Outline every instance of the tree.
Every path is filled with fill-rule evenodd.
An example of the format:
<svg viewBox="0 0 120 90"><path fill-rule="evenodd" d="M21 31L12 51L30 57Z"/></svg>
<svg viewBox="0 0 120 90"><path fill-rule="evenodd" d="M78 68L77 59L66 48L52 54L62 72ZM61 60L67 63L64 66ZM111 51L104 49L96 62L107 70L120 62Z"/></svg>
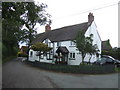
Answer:
<svg viewBox="0 0 120 90"><path fill-rule="evenodd" d="M2 42L4 47L2 51L4 52L3 54L7 57L13 54L11 53L16 50L13 49L18 48L19 42L24 42L26 41L30 46L29 42L30 44L35 35L36 31L35 32L35 27L36 23L40 23L38 24L43 25L46 23L50 22L50 19L48 19L49 15L49 14L46 13L45 8L48 6L43 4L35 5L35 3L33 2L2 2L2 40L3 38ZM23 26L27 27L27 29L23 29ZM6 52L5 50L6 47ZM15 56L15 53L14 54Z"/></svg>
<svg viewBox="0 0 120 90"><path fill-rule="evenodd" d="M87 42L86 45L86 50L87 54L91 55L90 56L89 60L89 64L92 56L93 55L95 55L96 53L96 56L99 51L97 44L93 45L92 42L93 44L93 38L92 40L93 34L89 34L91 35L88 37L86 37Z"/></svg>
<svg viewBox="0 0 120 90"><path fill-rule="evenodd" d="M29 47L31 43L37 32L36 31L35 27L37 23L40 25L51 24L51 20L50 19L51 15L48 14L45 9L47 8L47 5L42 3L43 4L39 4L35 5L35 3L27 2L29 3L24 3L26 7L25 6L26 11L25 12L21 17L21 19L22 19L24 24L27 29L22 30L27 33L24 34L24 36L25 40L22 41L24 41L28 44L28 48Z"/></svg>
<svg viewBox="0 0 120 90"><path fill-rule="evenodd" d="M84 30L80 30L77 36L76 35L75 43L76 41L76 46L81 53L82 57L82 62L84 65L84 59L86 55L86 54L90 54L92 57L92 54L96 53L97 50L95 46L93 45L92 44L93 41L92 38L93 35L92 34L88 37L85 37L84 32L85 34ZM91 58L90 56L90 58L89 61Z"/></svg>
<svg viewBox="0 0 120 90"><path fill-rule="evenodd" d="M43 53L44 54L52 49L53 48L48 47L48 45L40 42L38 42L36 43L29 48L35 51L40 51L38 52L39 54L39 60L40 62L40 57Z"/></svg>
<svg viewBox="0 0 120 90"><path fill-rule="evenodd" d="M96 44L94 45L90 45L87 50L89 51L87 51L90 56L89 60L89 64L92 56L93 55L95 55L95 53L97 57L99 55L97 55L99 51L99 50Z"/></svg>
<svg viewBox="0 0 120 90"><path fill-rule="evenodd" d="M8 57L12 55L15 55L17 51L16 50L18 47L18 40L19 36L18 38L17 33L19 33L20 29L21 29L22 25L20 17L20 15L24 13L24 12L21 11L23 10L16 10L20 8L16 8L20 5L20 3L4 2L2 2L2 47L3 45L2 49L3 48L2 52L3 54L3 58L6 57Z"/></svg>

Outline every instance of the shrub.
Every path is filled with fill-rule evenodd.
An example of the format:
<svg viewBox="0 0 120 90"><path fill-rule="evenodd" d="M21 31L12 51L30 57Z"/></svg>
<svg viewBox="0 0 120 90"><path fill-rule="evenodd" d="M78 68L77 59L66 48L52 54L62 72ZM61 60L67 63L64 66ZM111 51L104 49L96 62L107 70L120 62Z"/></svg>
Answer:
<svg viewBox="0 0 120 90"><path fill-rule="evenodd" d="M27 57L28 55L22 52L18 52L17 55L19 57Z"/></svg>

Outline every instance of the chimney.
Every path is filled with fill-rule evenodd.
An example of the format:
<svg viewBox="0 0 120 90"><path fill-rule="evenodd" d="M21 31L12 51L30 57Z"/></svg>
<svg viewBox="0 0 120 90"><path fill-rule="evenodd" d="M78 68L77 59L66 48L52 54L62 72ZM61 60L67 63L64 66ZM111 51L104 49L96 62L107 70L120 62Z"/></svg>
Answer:
<svg viewBox="0 0 120 90"><path fill-rule="evenodd" d="M45 27L45 32L47 32L51 30L51 28L49 24L48 23Z"/></svg>
<svg viewBox="0 0 120 90"><path fill-rule="evenodd" d="M95 20L94 19L93 13L90 12L88 16L88 23L90 23Z"/></svg>

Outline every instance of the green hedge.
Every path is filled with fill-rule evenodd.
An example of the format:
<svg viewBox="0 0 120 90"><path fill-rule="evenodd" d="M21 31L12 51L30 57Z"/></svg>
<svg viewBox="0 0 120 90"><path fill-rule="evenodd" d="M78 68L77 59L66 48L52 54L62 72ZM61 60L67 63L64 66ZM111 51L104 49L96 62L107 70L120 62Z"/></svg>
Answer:
<svg viewBox="0 0 120 90"><path fill-rule="evenodd" d="M75 73L90 74L99 74L114 73L115 72L115 68L114 65L107 65L103 66L93 65L66 65L52 64L38 62L34 62L26 61L26 63L32 65L32 66L47 70L55 71L59 72L70 73Z"/></svg>

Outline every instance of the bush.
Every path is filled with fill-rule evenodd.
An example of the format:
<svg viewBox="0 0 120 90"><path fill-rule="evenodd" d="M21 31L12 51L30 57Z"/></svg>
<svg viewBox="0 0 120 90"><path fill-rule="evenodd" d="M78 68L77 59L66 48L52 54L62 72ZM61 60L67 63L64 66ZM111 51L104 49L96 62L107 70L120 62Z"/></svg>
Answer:
<svg viewBox="0 0 120 90"><path fill-rule="evenodd" d="M54 71L68 73L75 73L90 74L100 74L111 73L115 72L115 68L114 65L107 65L103 66L93 65L68 65L54 64L45 63L39 62L33 62L27 61L25 62L31 65L42 69Z"/></svg>
<svg viewBox="0 0 120 90"><path fill-rule="evenodd" d="M17 57L15 56L10 56L2 60L2 64L3 64L12 60Z"/></svg>
<svg viewBox="0 0 120 90"><path fill-rule="evenodd" d="M17 56L20 57L27 57L28 55L22 52L18 52Z"/></svg>

